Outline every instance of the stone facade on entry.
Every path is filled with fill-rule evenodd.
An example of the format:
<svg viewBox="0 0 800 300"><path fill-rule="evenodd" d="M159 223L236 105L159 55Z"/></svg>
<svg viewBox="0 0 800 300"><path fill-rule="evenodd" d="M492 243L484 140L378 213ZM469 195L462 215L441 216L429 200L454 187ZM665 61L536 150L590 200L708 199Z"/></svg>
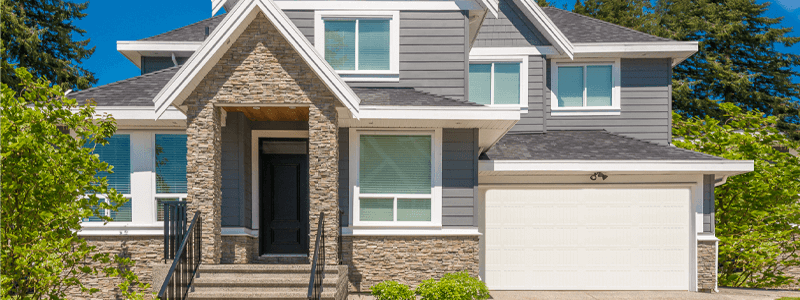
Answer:
<svg viewBox="0 0 800 300"><path fill-rule="evenodd" d="M446 273L457 272L467 270L471 276L477 276L479 271L479 236L344 236L342 239L343 263L348 265L350 282L349 287L350 292L367 292L371 286L385 280L393 280L416 288L424 279L439 278Z"/></svg>
<svg viewBox="0 0 800 300"><path fill-rule="evenodd" d="M214 264L221 263L223 243L221 239L221 109L217 104L251 104L258 105L281 104L299 104L309 106L309 142L310 234L309 253L313 253L319 214L325 211L326 253L328 263L337 263L339 226L338 191L338 131L336 105L338 101L302 58L263 14L259 14L192 92L184 103L187 107L187 135L188 157L187 176L189 191L187 200L190 204L190 210L203 212L203 262ZM235 257L234 261L247 261Z"/></svg>
<svg viewBox="0 0 800 300"><path fill-rule="evenodd" d="M714 292L717 286L717 243L714 241L698 241L697 250L698 255L697 258L697 287L699 292L703 292L710 293Z"/></svg>

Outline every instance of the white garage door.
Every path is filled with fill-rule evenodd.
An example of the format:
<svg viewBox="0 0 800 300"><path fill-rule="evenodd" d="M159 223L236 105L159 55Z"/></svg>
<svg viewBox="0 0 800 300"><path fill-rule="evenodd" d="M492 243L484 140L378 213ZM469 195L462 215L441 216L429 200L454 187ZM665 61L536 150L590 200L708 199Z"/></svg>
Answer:
<svg viewBox="0 0 800 300"><path fill-rule="evenodd" d="M612 189L567 189L491 189L486 191L485 202L486 207L483 264L485 279L490 289L507 290L688 290L689 273L690 192L688 188Z"/></svg>

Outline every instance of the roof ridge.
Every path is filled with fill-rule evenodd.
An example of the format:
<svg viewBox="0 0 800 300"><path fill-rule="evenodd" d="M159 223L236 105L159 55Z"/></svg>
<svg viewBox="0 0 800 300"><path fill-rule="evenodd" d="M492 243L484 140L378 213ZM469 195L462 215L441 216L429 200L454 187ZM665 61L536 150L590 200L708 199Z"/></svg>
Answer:
<svg viewBox="0 0 800 300"><path fill-rule="evenodd" d="M607 24L629 31L649 36L654 37L668 41L673 41L678 42L675 40L665 38L647 33L637 30L616 24L598 19L593 17L586 16L581 14L570 11L565 10L554 7L544 7L541 9L552 9L567 13L588 19L589 20L596 23L603 23Z"/></svg>
<svg viewBox="0 0 800 300"><path fill-rule="evenodd" d="M642 142L650 144L661 147L673 149L673 148L684 152L688 152L692 153L699 154L711 157L725 159L725 158L720 157L708 154L701 152L682 148L675 146L670 143L666 145L644 140L638 139L633 137L625 136L609 132L606 130L602 130L602 132L614 136L626 139L630 139L635 141Z"/></svg>
<svg viewBox="0 0 800 300"><path fill-rule="evenodd" d="M127 82L129 82L145 78L169 71L176 68L180 68L182 65L175 66L152 72L136 76L113 82L104 85L98 86L83 90L77 91L70 94L73 95L80 94L86 92L92 91L98 89L121 84Z"/></svg>
<svg viewBox="0 0 800 300"><path fill-rule="evenodd" d="M196 25L203 22L211 20L218 17L224 17L227 13L227 12L205 19L186 25L167 31L156 35L143 38L137 41L141 41L159 37L175 31L195 25Z"/></svg>

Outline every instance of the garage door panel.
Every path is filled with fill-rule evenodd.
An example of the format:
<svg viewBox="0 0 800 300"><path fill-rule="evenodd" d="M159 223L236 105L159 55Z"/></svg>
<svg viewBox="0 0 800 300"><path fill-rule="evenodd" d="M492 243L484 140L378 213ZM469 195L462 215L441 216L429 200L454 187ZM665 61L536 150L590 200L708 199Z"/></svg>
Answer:
<svg viewBox="0 0 800 300"><path fill-rule="evenodd" d="M688 290L689 192L688 188L634 189L618 189L521 189L487 190L485 201L486 213L484 237L486 251L484 268L487 285L492 289L522 290L533 289L556 290Z"/></svg>

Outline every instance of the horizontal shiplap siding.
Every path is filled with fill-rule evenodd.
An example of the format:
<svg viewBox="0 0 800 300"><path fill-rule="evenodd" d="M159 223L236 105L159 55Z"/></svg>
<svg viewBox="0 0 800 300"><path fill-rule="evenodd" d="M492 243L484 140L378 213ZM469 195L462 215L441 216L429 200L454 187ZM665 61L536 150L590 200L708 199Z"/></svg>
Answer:
<svg viewBox="0 0 800 300"><path fill-rule="evenodd" d="M339 196L338 198L340 211L343 213L340 217L340 223L343 228L349 226L349 162L349 128L339 128L339 160L338 164L339 172Z"/></svg>
<svg viewBox="0 0 800 300"><path fill-rule="evenodd" d="M477 184L477 141L477 130L471 129L444 129L442 134L443 140L442 151L442 178L443 182L442 197L442 220L443 226L475 226L475 188Z"/></svg>
<svg viewBox="0 0 800 300"><path fill-rule="evenodd" d="M544 96L545 90L545 59L541 56L529 56L528 69L528 112L520 116L520 120L509 132L543 132L545 125L544 113L545 107L545 100Z"/></svg>
<svg viewBox="0 0 800 300"><path fill-rule="evenodd" d="M284 12L294 24L301 32L311 43L313 46L314 40L314 10L284 10Z"/></svg>
<svg viewBox="0 0 800 300"><path fill-rule="evenodd" d="M458 99L464 99L466 94L466 72L468 65L464 62L468 56L467 43L467 24L468 18L460 11L400 11L400 35L399 64L400 78L398 83L362 83L352 82L348 84L355 87L384 86L413 87L425 92Z"/></svg>
<svg viewBox="0 0 800 300"><path fill-rule="evenodd" d="M535 27L511 0L500 0L498 18L495 18L491 15L487 15L474 42L474 47L520 47L544 45L550 45L547 41Z"/></svg>
<svg viewBox="0 0 800 300"><path fill-rule="evenodd" d="M617 116L582 116L556 117L550 116L550 104L552 100L549 93L550 80L547 80L547 87L546 98L547 108L546 130L587 130L604 129L610 132L639 139L665 144L669 141L671 132L670 126L671 102L671 59L621 59L621 114Z"/></svg>

